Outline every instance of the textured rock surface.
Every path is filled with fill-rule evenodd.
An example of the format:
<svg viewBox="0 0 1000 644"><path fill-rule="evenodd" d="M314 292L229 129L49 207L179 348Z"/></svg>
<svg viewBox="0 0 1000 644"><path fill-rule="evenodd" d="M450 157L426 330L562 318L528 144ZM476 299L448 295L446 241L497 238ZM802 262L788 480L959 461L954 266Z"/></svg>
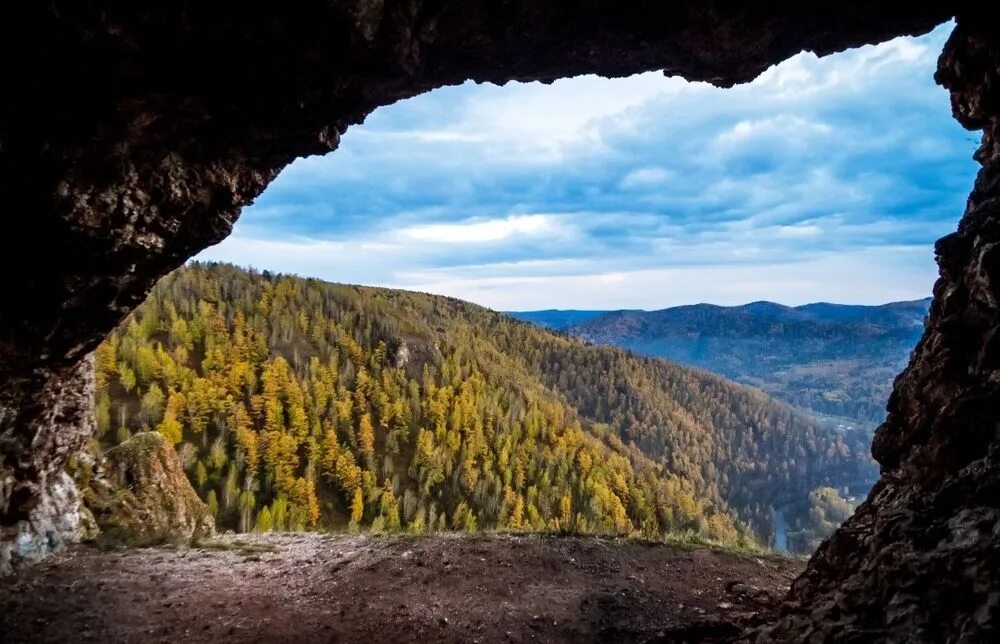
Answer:
<svg viewBox="0 0 1000 644"><path fill-rule="evenodd" d="M158 1L16 0L5 6L0 36L4 100L0 109L0 200L8 214L0 240L0 507L0 539L8 544L41 510L67 455L90 428L81 399L57 419L47 412L50 392L80 381L74 367L124 315L140 302L156 279L228 233L240 210L294 157L334 150L343 131L375 108L438 86L465 81L545 80L582 73L622 75L655 69L724 85L746 80L804 48L824 53L901 34L924 32L951 16L953 5L942 1L904 4L888 0L819 3L655 2L644 0L406 0L316 0L297 2ZM59 542L30 527L39 551ZM59 433L44 429L49 421L63 425Z"/></svg>
<svg viewBox="0 0 1000 644"><path fill-rule="evenodd" d="M86 503L101 530L100 540L131 545L147 545L168 542L187 543L214 536L214 520L207 506L200 499L187 478L173 447L158 432L141 432L107 452L97 477L86 492Z"/></svg>
<svg viewBox="0 0 1000 644"><path fill-rule="evenodd" d="M37 391L21 409L0 408L0 418L5 424L5 431L0 432L0 454L4 455L0 469L0 528L0 574L21 562L37 558L69 541L81 538L85 530L80 524L80 501L75 484L63 469L66 461L79 451L93 432L95 423L92 408L93 382L93 361L88 358L66 372L42 372L35 384ZM19 428L15 433L10 427Z"/></svg>
<svg viewBox="0 0 1000 644"><path fill-rule="evenodd" d="M886 422L878 429L872 451L883 468L883 477L856 514L816 553L804 574L793 584L783 619L761 634L764 641L805 638L865 641L880 639L904 642L1000 641L1000 394L1000 192L1000 31L991 17L969 15L960 20L940 59L937 80L951 91L954 114L965 127L984 129L983 142L975 158L983 165L957 232L938 241L936 249L940 271L927 328L906 370L896 381Z"/></svg>

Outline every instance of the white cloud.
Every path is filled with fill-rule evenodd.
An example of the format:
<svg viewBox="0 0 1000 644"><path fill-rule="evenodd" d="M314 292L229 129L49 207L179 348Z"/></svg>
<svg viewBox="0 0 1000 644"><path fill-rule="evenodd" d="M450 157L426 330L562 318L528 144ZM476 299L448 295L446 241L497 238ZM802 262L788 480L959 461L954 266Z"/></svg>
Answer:
<svg viewBox="0 0 1000 644"><path fill-rule="evenodd" d="M536 214L511 216L501 219L481 220L469 220L454 224L433 224L409 227L398 232L401 236L420 241L450 244L484 243L504 240L517 235L530 235L549 234L554 232L559 228L552 216Z"/></svg>
<svg viewBox="0 0 1000 644"><path fill-rule="evenodd" d="M784 139L790 142L801 142L806 141L814 146L817 142L810 140L827 135L832 132L832 128L827 124L791 115L780 114L775 116L757 119L741 120L732 127L720 133L716 138L716 143L725 147L732 147L749 143L761 144L778 139Z"/></svg>
<svg viewBox="0 0 1000 644"><path fill-rule="evenodd" d="M465 114L456 127L465 131L488 132L492 138L518 141L527 148L554 148L588 139L591 135L590 127L601 119L625 113L631 108L643 105L653 98L671 93L687 84L682 80L665 78L662 74L651 72L611 81L591 75L559 80L547 85L540 83L509 83L503 87L483 86L467 103ZM613 84L615 91L608 91Z"/></svg>
<svg viewBox="0 0 1000 644"><path fill-rule="evenodd" d="M661 167L646 167L633 170L626 175L620 183L620 187L625 190L660 185L671 179L674 175L671 171Z"/></svg>
<svg viewBox="0 0 1000 644"><path fill-rule="evenodd" d="M775 228L775 233L777 237L786 238L799 238L814 237L822 234L823 230L819 226L811 224L799 224L791 226L779 226Z"/></svg>

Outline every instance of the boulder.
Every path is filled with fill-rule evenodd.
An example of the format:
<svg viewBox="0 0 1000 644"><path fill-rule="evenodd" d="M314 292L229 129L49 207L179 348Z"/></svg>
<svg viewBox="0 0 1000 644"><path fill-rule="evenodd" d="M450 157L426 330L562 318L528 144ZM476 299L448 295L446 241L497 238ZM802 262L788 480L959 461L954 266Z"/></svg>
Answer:
<svg viewBox="0 0 1000 644"><path fill-rule="evenodd" d="M142 432L108 451L96 477L85 493L85 499L101 531L98 542L133 545L152 545L162 543L189 543L214 535L214 519L206 504L200 499L185 475L177 454L165 438L157 432Z"/></svg>

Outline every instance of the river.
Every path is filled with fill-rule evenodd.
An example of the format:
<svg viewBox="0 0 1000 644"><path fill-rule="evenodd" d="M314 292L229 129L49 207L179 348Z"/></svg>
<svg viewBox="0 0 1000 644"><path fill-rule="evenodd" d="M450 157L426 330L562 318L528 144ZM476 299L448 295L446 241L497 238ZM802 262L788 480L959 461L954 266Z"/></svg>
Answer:
<svg viewBox="0 0 1000 644"><path fill-rule="evenodd" d="M775 509L774 530L774 549L779 552L788 553L787 537L788 525L784 515L784 508Z"/></svg>

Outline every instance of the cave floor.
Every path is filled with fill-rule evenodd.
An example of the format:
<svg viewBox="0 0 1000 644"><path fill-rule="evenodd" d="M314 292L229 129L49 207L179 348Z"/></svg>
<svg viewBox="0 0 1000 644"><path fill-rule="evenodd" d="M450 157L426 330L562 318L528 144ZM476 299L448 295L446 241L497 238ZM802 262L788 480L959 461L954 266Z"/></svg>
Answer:
<svg viewBox="0 0 1000 644"><path fill-rule="evenodd" d="M13 576L0 579L0 632L5 642L175 642L180 641L357 642L448 641L477 642L520 641L656 641L722 639L765 618L804 565L803 561L605 538L532 535L389 537L307 534L277 534L264 536L228 535L199 548L143 548L107 550L77 545Z"/></svg>

